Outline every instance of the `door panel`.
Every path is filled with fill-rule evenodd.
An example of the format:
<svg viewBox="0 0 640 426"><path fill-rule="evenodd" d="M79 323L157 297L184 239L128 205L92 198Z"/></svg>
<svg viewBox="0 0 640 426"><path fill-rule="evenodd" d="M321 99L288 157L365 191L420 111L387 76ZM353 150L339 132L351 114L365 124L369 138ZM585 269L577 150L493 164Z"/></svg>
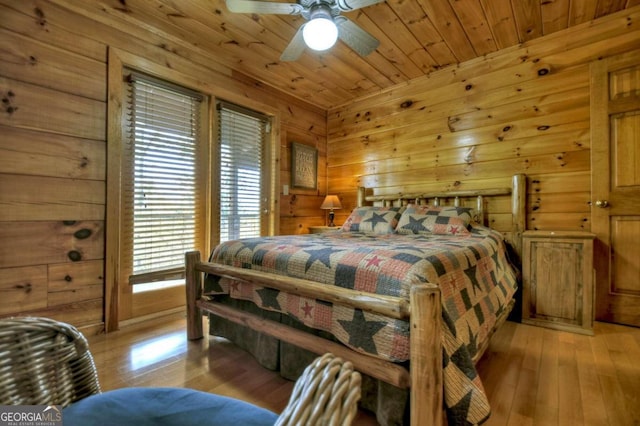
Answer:
<svg viewBox="0 0 640 426"><path fill-rule="evenodd" d="M637 236L640 235L640 216L620 217L614 216L611 218L613 231L611 244L612 248L612 275L611 290L613 294L629 295L640 296L640 241Z"/></svg>
<svg viewBox="0 0 640 426"><path fill-rule="evenodd" d="M640 326L640 50L629 53L596 61L591 65L591 119L592 153L592 230L597 236L594 262L596 273L596 319Z"/></svg>
<svg viewBox="0 0 640 426"><path fill-rule="evenodd" d="M618 114L611 117L612 151L612 159L614 166L612 169L612 186L616 189L621 189L627 187L638 187L640 183L640 112L635 111L627 113Z"/></svg>

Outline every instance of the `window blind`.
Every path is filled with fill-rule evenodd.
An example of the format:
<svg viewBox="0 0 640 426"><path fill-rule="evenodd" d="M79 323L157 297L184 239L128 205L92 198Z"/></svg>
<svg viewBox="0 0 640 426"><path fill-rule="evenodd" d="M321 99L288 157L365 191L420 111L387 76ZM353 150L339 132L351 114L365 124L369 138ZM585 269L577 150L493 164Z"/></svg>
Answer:
<svg viewBox="0 0 640 426"><path fill-rule="evenodd" d="M130 249L132 261L129 283L136 284L184 277L184 253L198 246L197 239L203 225L202 213L198 210L197 167L198 139L200 124L200 104L202 97L196 93L146 76L131 74L128 88L127 153L129 160L131 182L126 186L124 205L128 208L131 221Z"/></svg>
<svg viewBox="0 0 640 426"><path fill-rule="evenodd" d="M263 154L266 134L268 130L269 122L267 117L258 113L228 103L218 103L218 126L220 149L220 189L219 193L220 219L220 238L221 242L233 239L261 236L261 224L263 173Z"/></svg>

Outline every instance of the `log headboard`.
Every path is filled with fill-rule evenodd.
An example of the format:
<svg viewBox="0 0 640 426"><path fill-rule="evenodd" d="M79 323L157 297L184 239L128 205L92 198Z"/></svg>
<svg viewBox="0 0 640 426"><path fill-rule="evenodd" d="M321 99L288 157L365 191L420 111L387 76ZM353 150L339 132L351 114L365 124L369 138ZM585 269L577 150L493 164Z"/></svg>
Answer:
<svg viewBox="0 0 640 426"><path fill-rule="evenodd" d="M512 177L512 187L482 189L478 190L458 191L423 192L416 193L379 195L367 195L367 189L363 187L358 188L357 206L364 206L368 203L380 204L385 206L404 205L411 203L425 205L430 203L435 206L439 206L445 200L452 200L452 205L459 206L462 199L472 198L476 199L473 216L474 220L482 224L486 224L486 214L484 206L484 197L507 195L511 195L511 205L512 223L510 231L505 233L505 237L513 246L517 253L521 257L522 241L522 234L526 228L526 174L517 174Z"/></svg>

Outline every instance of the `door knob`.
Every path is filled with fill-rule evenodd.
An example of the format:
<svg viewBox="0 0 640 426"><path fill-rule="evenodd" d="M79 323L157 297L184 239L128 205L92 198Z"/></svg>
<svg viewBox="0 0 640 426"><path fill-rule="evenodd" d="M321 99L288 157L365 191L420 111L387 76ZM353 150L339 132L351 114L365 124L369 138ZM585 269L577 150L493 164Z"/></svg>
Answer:
<svg viewBox="0 0 640 426"><path fill-rule="evenodd" d="M597 207L601 208L605 208L609 206L609 202L606 200L597 200L595 204L596 204Z"/></svg>

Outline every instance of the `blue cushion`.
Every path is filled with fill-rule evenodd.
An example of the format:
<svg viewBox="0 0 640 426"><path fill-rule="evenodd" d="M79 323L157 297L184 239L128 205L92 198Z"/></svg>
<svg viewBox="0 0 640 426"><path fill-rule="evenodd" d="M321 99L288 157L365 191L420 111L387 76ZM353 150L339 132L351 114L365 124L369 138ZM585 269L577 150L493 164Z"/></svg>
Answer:
<svg viewBox="0 0 640 426"><path fill-rule="evenodd" d="M226 426L230 425L261 426L273 426L278 416L272 412L246 402L227 397L184 388L123 388L84 398L63 410L63 426L100 426L104 425L133 426Z"/></svg>

